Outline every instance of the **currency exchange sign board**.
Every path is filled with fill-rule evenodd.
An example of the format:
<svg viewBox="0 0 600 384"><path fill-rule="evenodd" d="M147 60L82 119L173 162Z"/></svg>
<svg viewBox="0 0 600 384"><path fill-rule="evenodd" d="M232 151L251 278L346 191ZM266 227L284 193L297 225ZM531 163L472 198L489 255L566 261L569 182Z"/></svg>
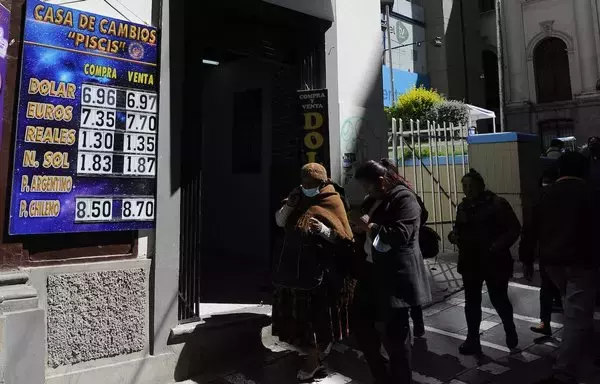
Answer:
<svg viewBox="0 0 600 384"><path fill-rule="evenodd" d="M157 157L158 102L157 29L43 2L28 0L23 40L22 66L16 136L9 233L16 235L148 229L154 227Z"/></svg>

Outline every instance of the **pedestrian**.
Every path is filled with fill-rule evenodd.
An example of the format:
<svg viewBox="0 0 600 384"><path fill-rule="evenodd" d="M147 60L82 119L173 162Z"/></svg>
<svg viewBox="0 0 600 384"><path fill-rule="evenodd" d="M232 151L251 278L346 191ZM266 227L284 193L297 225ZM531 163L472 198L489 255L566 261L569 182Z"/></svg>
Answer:
<svg viewBox="0 0 600 384"><path fill-rule="evenodd" d="M600 194L600 137L594 136L588 139L588 144L587 148L589 156L590 164L590 173L589 177L591 185L594 191L597 195L597 198Z"/></svg>
<svg viewBox="0 0 600 384"><path fill-rule="evenodd" d="M510 204L503 198L486 189L483 177L476 171L472 169L462 179L462 186L465 197L458 207L455 226L449 237L450 242L457 245L459 251L458 272L462 275L465 292L465 313L468 329L467 339L459 348L460 353L466 355L481 355L480 333L482 292L483 283L485 282L492 303L502 320L506 336L506 343L509 348L516 348L518 344L518 337L513 317L513 308L508 295L508 284L513 272L513 260L509 248L518 240L521 226Z"/></svg>
<svg viewBox="0 0 600 384"><path fill-rule="evenodd" d="M540 292L540 323L538 326L530 327L530 331L546 336L552 336L551 319L552 313L562 309L562 302L560 292L549 276L544 265L540 264L539 268L541 281ZM537 248L534 234L530 232L533 228L529 225L524 225L523 228L519 250L520 260L524 267L525 277L531 281L534 273L534 257L536 254L535 249ZM557 169L555 165L550 168L546 169L542 176L540 188L540 195L545 188L555 183L557 178ZM560 212L554 212L556 219L560 219Z"/></svg>
<svg viewBox="0 0 600 384"><path fill-rule="evenodd" d="M550 147L546 150L545 155L545 157L552 159L557 159L561 156L564 151L564 149L565 145L563 141L557 138L551 140Z"/></svg>
<svg viewBox="0 0 600 384"><path fill-rule="evenodd" d="M380 161L369 161L357 169L355 177L361 184L368 195L364 205L368 214L351 218L356 231L364 234L364 249L367 256L356 290L353 315L353 331L377 384L412 383L410 330L409 319L411 310L415 321L416 333L425 333L420 306L431 301L431 292L419 245L419 237L422 210L416 195L405 180L399 175L395 166L387 158ZM382 341L389 358L389 363L382 353Z"/></svg>
<svg viewBox="0 0 600 384"><path fill-rule="evenodd" d="M286 234L282 251L274 266L274 283L276 287L273 309L273 334L282 340L307 350L307 357L297 376L298 380L305 381L311 380L325 369L323 363L334 342L348 335L346 312L353 285L351 280L346 274L350 262L348 249L352 248L352 233L343 201L332 182L328 179L326 169L320 164L310 163L301 168L301 185L290 193L283 206L275 215L278 226L285 228Z"/></svg>
<svg viewBox="0 0 600 384"><path fill-rule="evenodd" d="M592 337L598 263L598 258L594 240L600 232L598 225L598 207L593 204L593 192L586 180L589 174L589 160L582 154L575 152L569 152L560 157L557 164L558 176L557 182L545 188L539 201L534 208L532 218L528 225L532 227L526 230L530 235L526 241L537 245L540 263L544 265L549 277L558 288L563 298L564 312L564 328L563 339L559 348L553 376L538 383L576 383L585 362L587 340ZM533 250L535 246L529 245L525 249ZM560 212L560 216L556 217L556 212ZM524 267L532 268L531 264Z"/></svg>

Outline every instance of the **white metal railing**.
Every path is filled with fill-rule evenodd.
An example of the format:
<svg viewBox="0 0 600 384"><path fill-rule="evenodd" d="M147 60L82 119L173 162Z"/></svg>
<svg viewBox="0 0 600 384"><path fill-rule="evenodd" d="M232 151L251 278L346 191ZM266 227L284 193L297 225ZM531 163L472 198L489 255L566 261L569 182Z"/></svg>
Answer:
<svg viewBox="0 0 600 384"><path fill-rule="evenodd" d="M455 126L451 124L430 122L423 122L411 120L407 122L400 119L392 119L391 128L389 132L388 149L400 172L413 186L417 194L423 199L430 214L428 224L434 228L441 238L442 251L454 249L447 243L446 237L454 223L456 210L462 190L460 180L468 170L468 145L466 139L469 133L468 125Z"/></svg>

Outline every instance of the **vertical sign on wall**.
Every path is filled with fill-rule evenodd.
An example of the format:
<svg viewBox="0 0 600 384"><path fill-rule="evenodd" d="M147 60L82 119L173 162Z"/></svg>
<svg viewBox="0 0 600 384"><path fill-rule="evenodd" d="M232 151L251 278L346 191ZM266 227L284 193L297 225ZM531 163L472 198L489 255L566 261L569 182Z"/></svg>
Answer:
<svg viewBox="0 0 600 384"><path fill-rule="evenodd" d="M9 41L10 19L10 11L0 4L0 147L1 149L2 141L3 119L5 87L5 81L7 62L6 58Z"/></svg>
<svg viewBox="0 0 600 384"><path fill-rule="evenodd" d="M314 162L323 164L329 172L329 129L328 106L328 94L326 89L321 89L317 90L304 90L298 91L299 111L302 140L301 139L302 147L301 153L302 159L302 164L305 164Z"/></svg>
<svg viewBox="0 0 600 384"><path fill-rule="evenodd" d="M28 0L23 40L21 83L16 130L16 139L9 232L13 235L146 229L154 227L156 181L158 104L157 29L34 0Z"/></svg>

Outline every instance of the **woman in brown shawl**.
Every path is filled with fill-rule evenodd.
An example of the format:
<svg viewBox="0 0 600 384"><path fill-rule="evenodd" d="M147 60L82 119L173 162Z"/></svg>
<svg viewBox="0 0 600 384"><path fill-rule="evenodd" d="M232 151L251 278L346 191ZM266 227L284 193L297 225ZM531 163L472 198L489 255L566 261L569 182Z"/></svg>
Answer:
<svg viewBox="0 0 600 384"><path fill-rule="evenodd" d="M277 224L285 229L286 233L283 247L280 257L274 262L274 283L276 287L273 311L273 333L281 340L307 349L308 356L297 376L300 381L311 380L324 369L323 362L333 343L347 335L347 308L351 284L346 272L350 262L349 255L345 252L352 246L352 234L343 201L328 177L325 168L319 164L311 163L304 166L301 171L301 185L291 192L282 208L275 214Z"/></svg>

